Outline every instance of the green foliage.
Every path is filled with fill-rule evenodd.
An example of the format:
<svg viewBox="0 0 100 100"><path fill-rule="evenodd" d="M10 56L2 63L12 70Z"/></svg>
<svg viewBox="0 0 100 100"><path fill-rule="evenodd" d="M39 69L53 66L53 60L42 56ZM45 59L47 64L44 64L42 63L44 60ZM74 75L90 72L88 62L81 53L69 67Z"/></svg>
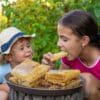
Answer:
<svg viewBox="0 0 100 100"><path fill-rule="evenodd" d="M60 68L61 64L61 60L57 60L55 64L55 68L58 69Z"/></svg>
<svg viewBox="0 0 100 100"><path fill-rule="evenodd" d="M10 1L6 0L6 4L7 5L3 6L3 13L8 19L7 25L5 26L2 24L4 27L11 26L15 26L19 28L20 29L26 33L24 34L29 34L36 33L36 37L32 42L34 53L33 59L40 61L42 57L43 54L49 52L49 51L53 52L57 52L58 50L56 45L57 39L57 34L56 36L57 30L57 22L59 19L64 13L69 11L73 9L83 9L89 11L95 17L97 21L99 26L100 26L100 1L98 0L16 0L18 1L12 4L9 4L9 2ZM58 64L57 65L58 67Z"/></svg>
<svg viewBox="0 0 100 100"><path fill-rule="evenodd" d="M58 50L56 46L57 38L56 32L57 22L60 17L64 12L62 3L58 1L48 0L33 0L35 1L27 0L18 0L15 4L9 5L4 6L4 13L8 18L9 19L8 26L15 26L22 30L27 34L29 34L36 33L36 37L33 41L32 43L34 52L34 56L33 59L40 61L44 53L47 53L49 51L54 52L58 51Z"/></svg>
<svg viewBox="0 0 100 100"><path fill-rule="evenodd" d="M64 8L65 8L65 12L73 9L82 9L87 11L93 15L93 16L97 21L97 22L100 27L100 1L98 0L63 0Z"/></svg>

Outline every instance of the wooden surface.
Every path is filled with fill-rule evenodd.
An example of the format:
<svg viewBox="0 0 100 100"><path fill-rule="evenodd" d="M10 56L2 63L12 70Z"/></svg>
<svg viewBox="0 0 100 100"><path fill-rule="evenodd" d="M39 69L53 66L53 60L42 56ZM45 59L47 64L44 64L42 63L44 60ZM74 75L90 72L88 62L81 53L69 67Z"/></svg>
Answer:
<svg viewBox="0 0 100 100"><path fill-rule="evenodd" d="M71 95L67 95L67 94L63 96L35 96L31 94L27 94L13 90L12 88L9 96L9 100L83 100L84 99L83 94L83 92L77 92Z"/></svg>

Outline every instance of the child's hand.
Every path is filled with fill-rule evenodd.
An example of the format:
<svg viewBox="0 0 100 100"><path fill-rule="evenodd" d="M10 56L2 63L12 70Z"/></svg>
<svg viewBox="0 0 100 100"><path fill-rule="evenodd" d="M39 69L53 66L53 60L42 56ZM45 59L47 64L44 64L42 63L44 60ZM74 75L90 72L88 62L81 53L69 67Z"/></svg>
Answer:
<svg viewBox="0 0 100 100"><path fill-rule="evenodd" d="M0 90L2 90L8 93L10 92L10 89L8 85L6 84L0 84Z"/></svg>
<svg viewBox="0 0 100 100"><path fill-rule="evenodd" d="M5 91L1 90L0 91L0 100L8 100L8 96L9 97L8 95L10 94Z"/></svg>
<svg viewBox="0 0 100 100"><path fill-rule="evenodd" d="M53 55L50 51L49 53L43 55L42 63L48 65L52 66L51 67L52 70L55 66L55 62L52 62L51 59Z"/></svg>

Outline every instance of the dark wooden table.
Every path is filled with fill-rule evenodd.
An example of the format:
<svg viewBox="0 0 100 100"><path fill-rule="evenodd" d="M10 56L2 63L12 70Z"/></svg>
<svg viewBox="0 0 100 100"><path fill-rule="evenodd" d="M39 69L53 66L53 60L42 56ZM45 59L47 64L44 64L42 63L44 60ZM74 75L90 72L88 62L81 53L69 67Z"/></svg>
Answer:
<svg viewBox="0 0 100 100"><path fill-rule="evenodd" d="M37 95L29 94L17 91L16 91L12 89L11 90L9 97L9 100L84 100L84 95L83 91L81 91L74 93L71 95L67 94L69 95L65 94L67 95L57 96L48 96L50 95L46 96L43 96L39 95L41 96Z"/></svg>

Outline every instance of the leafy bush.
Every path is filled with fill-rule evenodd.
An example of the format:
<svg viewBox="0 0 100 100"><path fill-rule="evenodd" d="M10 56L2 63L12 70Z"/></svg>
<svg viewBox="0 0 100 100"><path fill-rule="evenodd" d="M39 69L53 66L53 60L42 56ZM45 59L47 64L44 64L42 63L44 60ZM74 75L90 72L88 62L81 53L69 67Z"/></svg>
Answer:
<svg viewBox="0 0 100 100"><path fill-rule="evenodd" d="M3 13L6 17L7 15L8 20L5 26L5 24L0 28L3 28L9 26L15 26L19 28L20 29L26 33L24 34L29 34L36 33L36 37L32 42L34 53L33 59L40 61L42 57L43 54L49 52L49 51L54 52L58 51L56 44L57 40L57 34L56 36L57 30L56 25L57 27L57 22L62 15L70 10L74 9L78 9L78 8L86 10L90 12L95 17L97 21L99 26L100 26L100 4L98 0L61 0L63 1L59 0L16 0L18 1L12 4L9 4L8 0L6 0L7 2L5 6L3 6Z"/></svg>
<svg viewBox="0 0 100 100"><path fill-rule="evenodd" d="M60 17L64 12L63 10L63 6L61 2L48 0L44 1L40 0L34 0L34 2L30 0L19 0L14 4L10 5L6 5L4 8L5 14L8 18L9 19L8 26L15 26L22 30L27 34L29 34L36 33L36 37L33 41L32 43L34 51L34 55L33 59L40 61L40 58L41 60L43 54L49 51L54 52L55 52L59 49L56 48L56 43L57 39L56 32L57 32L56 30L57 22Z"/></svg>
<svg viewBox="0 0 100 100"><path fill-rule="evenodd" d="M74 9L82 9L87 11L91 13L94 18L96 19L99 26L100 28L100 1L98 0L63 0L63 3L65 7L64 7L66 12L67 11Z"/></svg>

